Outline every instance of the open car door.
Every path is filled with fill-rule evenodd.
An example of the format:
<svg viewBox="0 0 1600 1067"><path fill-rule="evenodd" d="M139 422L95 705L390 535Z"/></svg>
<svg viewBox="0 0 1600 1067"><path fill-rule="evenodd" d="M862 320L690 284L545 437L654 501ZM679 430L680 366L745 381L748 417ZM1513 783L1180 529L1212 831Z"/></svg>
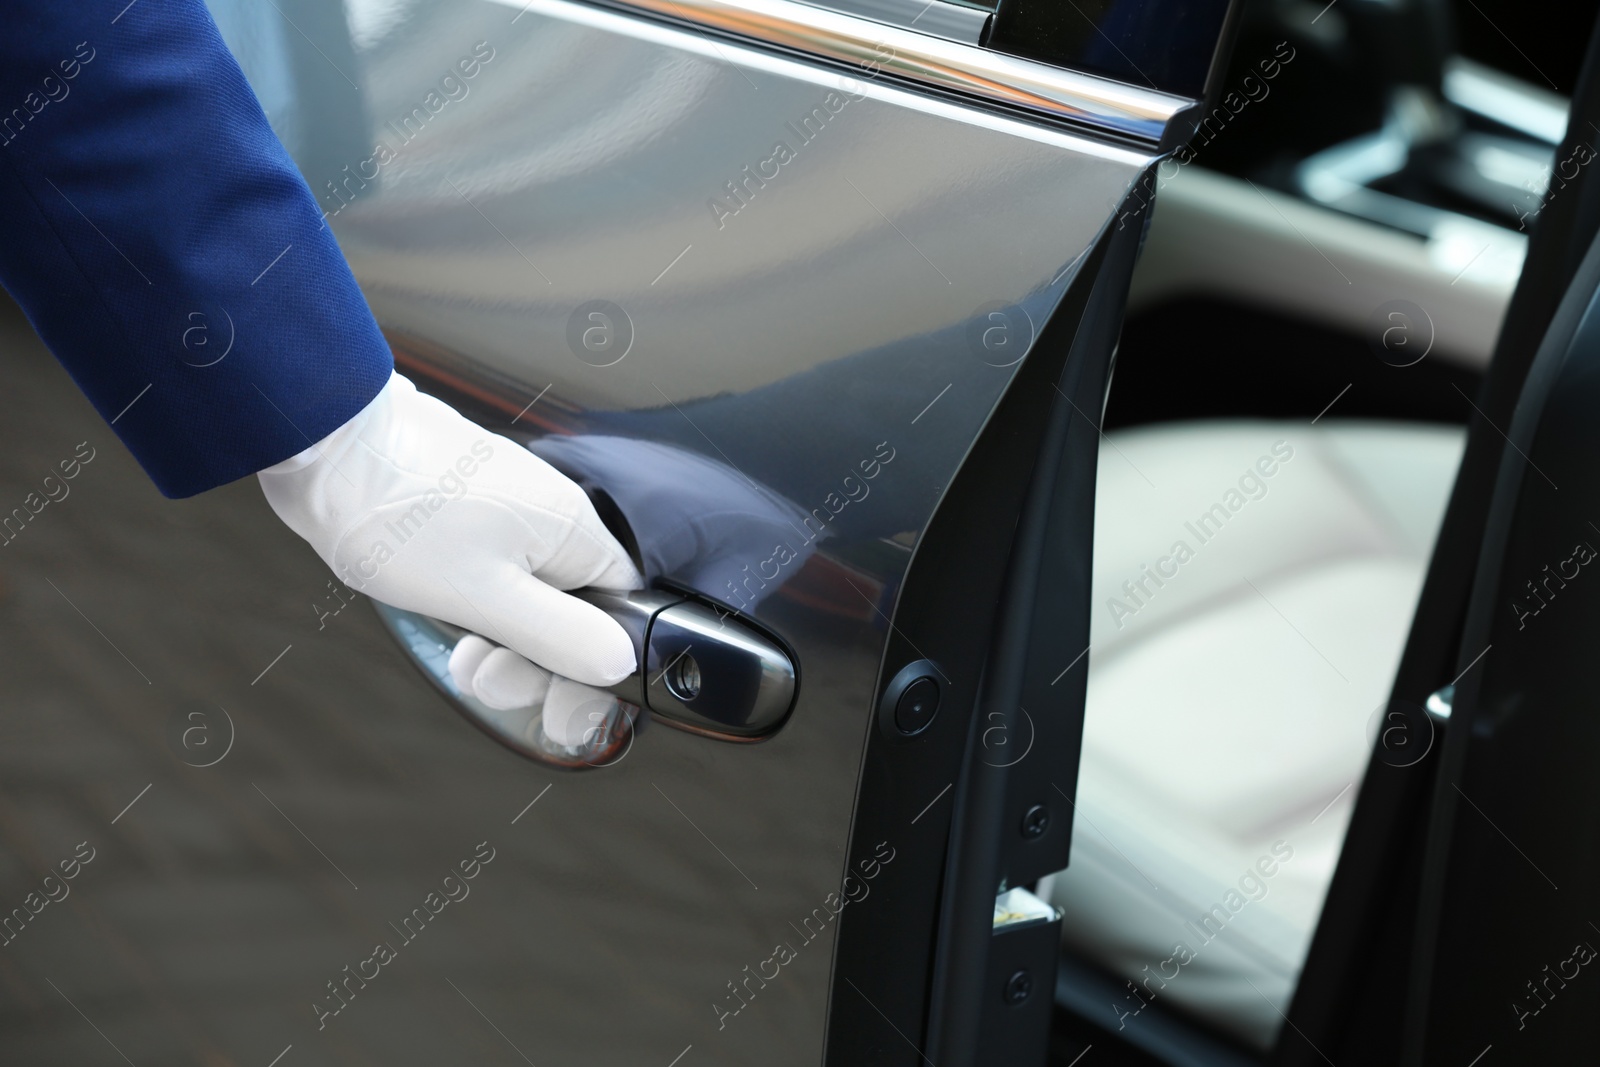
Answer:
<svg viewBox="0 0 1600 1067"><path fill-rule="evenodd" d="M538 0L532 3L416 6L353 49L373 88L362 105L375 129L397 132L461 52L483 51L476 83L384 162L331 175L331 220L406 372L575 477L634 549L654 591L611 606L634 619L643 667L629 698L642 712L563 745L534 710L506 716L459 696L444 666L454 634L416 616L385 614L403 645L470 719L535 762L509 766L530 797L554 781L573 824L562 847L537 832L507 846L524 866L490 966L514 984L527 1031L587 1062L753 1062L781 1048L787 1063L978 1063L1006 1050L1042 1058L1052 1001L1055 925L1032 923L1031 964L993 952L995 892L1064 866L1084 673L1067 674L1085 643L1096 426L1148 195L1138 191L1204 89L1227 12L1213 3L1186 34L1151 34L1162 5L1119 27L1032 32L1030 5L1009 16L941 2L839 11L779 0L601 6ZM975 759L991 729L1038 732L1035 757L1015 772ZM788 688L768 700L758 679L777 673ZM556 778L541 764L602 770Z"/></svg>

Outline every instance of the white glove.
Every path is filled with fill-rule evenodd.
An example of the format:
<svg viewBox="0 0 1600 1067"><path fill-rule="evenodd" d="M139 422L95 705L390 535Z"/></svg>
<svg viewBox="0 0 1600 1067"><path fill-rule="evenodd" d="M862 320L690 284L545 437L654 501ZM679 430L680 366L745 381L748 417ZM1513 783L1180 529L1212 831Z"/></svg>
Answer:
<svg viewBox="0 0 1600 1067"><path fill-rule="evenodd" d="M257 475L270 506L350 586L394 607L426 614L484 634L504 647L468 636L458 644L449 667L461 691L497 708L524 707L546 698L545 731L560 744L580 744L589 725L576 716L579 707L607 695L586 687L612 685L635 670L632 643L619 624L594 606L559 591L591 586L628 590L642 585L639 573L576 484L511 440L481 428L396 373L367 407L319 443Z"/></svg>
<svg viewBox="0 0 1600 1067"><path fill-rule="evenodd" d="M462 637L449 657L448 669L459 689L491 707L508 711L543 704L539 723L547 737L562 746L587 748L604 743L619 722L620 704L612 694L545 671L506 647L499 647L473 633Z"/></svg>

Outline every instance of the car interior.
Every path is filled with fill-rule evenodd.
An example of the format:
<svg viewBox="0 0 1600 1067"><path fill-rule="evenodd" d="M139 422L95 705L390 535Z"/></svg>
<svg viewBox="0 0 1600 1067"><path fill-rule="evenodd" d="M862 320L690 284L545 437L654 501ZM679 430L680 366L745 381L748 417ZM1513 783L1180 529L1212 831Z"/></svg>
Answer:
<svg viewBox="0 0 1600 1067"><path fill-rule="evenodd" d="M1530 34L1539 66L1493 28L1514 12L1467 3L1441 6L1256 2L1246 5L1219 102L1190 145L1161 166L1108 395L1096 490L1091 641L1085 652L1087 703L1069 868L1037 887L1065 914L1053 1062L1066 1065L1092 1046L1100 1063L1266 1063L1286 1023L1374 743L1382 731L1405 728L1389 697L1464 448L1466 423L1527 253L1527 228L1587 159L1556 160L1588 16ZM1420 761L1434 736L1426 724L1398 742ZM1427 716L1448 716L1449 690L1428 701Z"/></svg>

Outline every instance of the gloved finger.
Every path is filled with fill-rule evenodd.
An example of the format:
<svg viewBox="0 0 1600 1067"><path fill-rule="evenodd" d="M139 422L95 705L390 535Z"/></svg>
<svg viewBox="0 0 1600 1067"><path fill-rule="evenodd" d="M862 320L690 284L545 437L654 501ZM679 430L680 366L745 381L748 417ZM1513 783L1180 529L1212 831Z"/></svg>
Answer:
<svg viewBox="0 0 1600 1067"><path fill-rule="evenodd" d="M509 648L556 674L595 686L608 686L625 678L635 669L636 659L631 639L619 624L599 608L557 590L511 564L498 573L478 591L471 604L487 626L487 632ZM463 625L474 625L470 620L462 620Z"/></svg>
<svg viewBox="0 0 1600 1067"><path fill-rule="evenodd" d="M542 719L545 733L550 739L563 746L590 746L603 744L610 739L620 713L620 702L611 694L558 675L552 679L545 699Z"/></svg>
<svg viewBox="0 0 1600 1067"><path fill-rule="evenodd" d="M482 636L469 633L460 639L449 657L448 670L459 691L466 695L474 695L473 678L486 657L497 647Z"/></svg>
<svg viewBox="0 0 1600 1067"><path fill-rule="evenodd" d="M576 589L591 586L608 589L629 590L643 586L642 577L624 548L604 524L586 495L575 485L571 485L563 504L570 530L554 552L544 543L530 545L527 560L534 575L548 585L560 590ZM544 462L529 454L527 458L538 463ZM543 501L540 506L547 510L552 504Z"/></svg>
<svg viewBox="0 0 1600 1067"><path fill-rule="evenodd" d="M472 691L477 698L490 707L503 710L535 706L545 699L551 683L550 674L508 648L494 648L482 661L472 679Z"/></svg>

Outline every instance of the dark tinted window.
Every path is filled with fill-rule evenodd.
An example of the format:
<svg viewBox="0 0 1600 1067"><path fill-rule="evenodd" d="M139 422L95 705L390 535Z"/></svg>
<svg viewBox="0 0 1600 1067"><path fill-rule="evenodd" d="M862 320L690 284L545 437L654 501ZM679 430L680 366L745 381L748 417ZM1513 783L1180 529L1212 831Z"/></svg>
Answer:
<svg viewBox="0 0 1600 1067"><path fill-rule="evenodd" d="M1230 0L1000 0L989 44L993 48L1118 80L1183 95L1201 96Z"/></svg>

